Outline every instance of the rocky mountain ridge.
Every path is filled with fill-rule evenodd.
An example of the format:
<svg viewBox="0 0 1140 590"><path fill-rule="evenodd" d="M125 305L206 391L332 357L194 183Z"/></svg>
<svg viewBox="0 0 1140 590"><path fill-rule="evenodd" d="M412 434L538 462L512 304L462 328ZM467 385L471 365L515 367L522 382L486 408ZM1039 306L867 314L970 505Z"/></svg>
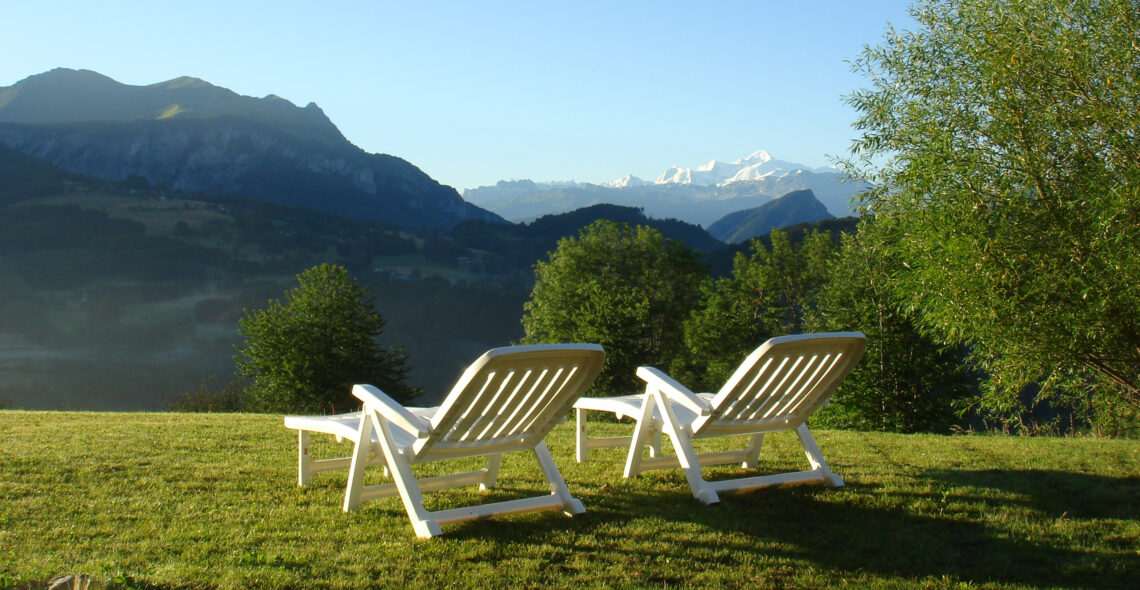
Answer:
<svg viewBox="0 0 1140 590"><path fill-rule="evenodd" d="M314 103L303 109L273 95L260 99L245 97L193 78L180 78L149 86L128 86L91 71L54 70L0 89L0 143L57 165L67 171L110 180L140 177L154 186L196 192L233 195L411 227L448 228L465 219L503 220L496 215L464 201L453 188L442 185L410 163L395 156L367 153L347 141Z"/></svg>

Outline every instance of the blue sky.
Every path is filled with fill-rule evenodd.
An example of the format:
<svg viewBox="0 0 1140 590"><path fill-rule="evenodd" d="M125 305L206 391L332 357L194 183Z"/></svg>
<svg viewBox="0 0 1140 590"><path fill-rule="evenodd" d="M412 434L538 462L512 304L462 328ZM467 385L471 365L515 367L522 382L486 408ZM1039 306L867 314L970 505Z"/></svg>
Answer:
<svg viewBox="0 0 1140 590"><path fill-rule="evenodd" d="M652 180L669 165L694 166L710 159L735 160L763 148L777 158L819 167L846 152L853 136L853 114L841 97L866 83L848 66L866 44L878 44L889 22L902 29L911 25L905 0L670 2L575 1L483 2L246 1L175 3L102 1L0 0L0 87L57 67L92 69L127 84L145 85L188 74L252 97L276 94L301 106L315 101L351 142L370 152L390 153L408 160L441 182L461 190L512 178L601 182L631 174Z"/></svg>

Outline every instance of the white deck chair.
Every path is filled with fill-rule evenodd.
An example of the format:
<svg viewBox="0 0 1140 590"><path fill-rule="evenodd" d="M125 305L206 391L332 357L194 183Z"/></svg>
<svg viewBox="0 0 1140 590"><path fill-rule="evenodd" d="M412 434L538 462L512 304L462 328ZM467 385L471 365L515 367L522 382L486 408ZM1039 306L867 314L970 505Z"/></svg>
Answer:
<svg viewBox="0 0 1140 590"><path fill-rule="evenodd" d="M787 483L823 483L836 487L844 485L842 479L830 470L804 421L820 406L862 358L865 348L865 335L853 332L784 336L768 340L745 359L718 394L694 393L654 367L640 367L636 374L647 383L646 394L604 398L581 398L575 403L577 426L577 461L584 462L590 449L630 444L623 476L633 477L646 470L682 467L695 498L706 504L719 502L718 492L740 491ZM755 468L764 433L794 429L797 433L812 470L710 482L702 478L701 466L741 462L745 468ZM633 436L588 438L586 428L586 411L604 411L637 419ZM694 439L749 434L749 444L744 450L697 454L690 442ZM677 456L661 457L661 431L670 437ZM643 457L644 446L651 445L651 458Z"/></svg>
<svg viewBox="0 0 1140 590"><path fill-rule="evenodd" d="M286 416L285 426L299 430L299 486L308 484L314 472L350 468L343 510L353 511L365 500L399 495L419 537L439 536L441 524L519 512L559 509L569 515L584 513L582 502L571 496L542 438L567 415L573 403L590 387L602 368L603 349L595 344L555 344L498 348L488 351L468 367L441 405L435 408L405 408L371 385L356 385L352 393L365 403L362 412L332 416ZM484 488L494 488L503 452L533 450L552 494L440 511L426 511L421 492L477 484ZM486 467L472 472L417 479L412 470L413 464L486 455ZM351 458L314 460L309 456L309 431L321 432L356 442ZM364 467L373 464L385 465L394 482L369 486L363 486Z"/></svg>

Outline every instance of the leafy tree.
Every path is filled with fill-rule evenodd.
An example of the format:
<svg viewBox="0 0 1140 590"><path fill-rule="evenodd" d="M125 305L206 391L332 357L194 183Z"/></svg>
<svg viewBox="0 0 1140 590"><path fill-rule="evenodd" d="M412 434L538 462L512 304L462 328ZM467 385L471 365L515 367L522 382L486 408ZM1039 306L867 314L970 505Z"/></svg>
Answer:
<svg viewBox="0 0 1140 590"><path fill-rule="evenodd" d="M284 302L273 300L265 310L248 311L240 321L240 334L246 339L235 358L239 375L254 379L250 391L253 403L267 411L311 413L345 411L358 403L350 392L354 383L372 383L397 400L408 400L416 393L404 383L409 368L403 350L383 349L375 342L386 322L375 309L372 297L340 265L320 264L298 274L299 286L286 293Z"/></svg>
<svg viewBox="0 0 1140 590"><path fill-rule="evenodd" d="M898 274L898 289L923 326L952 341L970 346L989 379L984 409L1017 420L1022 392L1036 391L1035 399L1100 414L1111 406L1140 412L1140 171L1140 5L1132 0L933 0L919 2L912 11L920 27L910 32L889 31L882 45L866 49L854 65L872 84L847 98L859 113L852 169L861 169L877 188L865 202L886 231L895 233L892 243L907 271Z"/></svg>
<svg viewBox="0 0 1140 590"><path fill-rule="evenodd" d="M638 365L667 367L683 348L682 322L697 301L700 285L707 277L696 252L679 242L664 238L658 231L644 226L635 227L606 220L599 220L584 228L577 238L563 238L547 260L536 263L536 282L529 301L524 304L524 342L533 343L578 341L600 343L606 350L606 364L593 389L598 392L613 395L633 392L644 387L634 374Z"/></svg>
<svg viewBox="0 0 1140 590"><path fill-rule="evenodd" d="M834 251L830 233L811 231L800 244L793 244L786 233L776 229L769 236L771 248L758 239L751 241L751 254L738 253L734 259L732 275L704 285L700 302L685 321L684 330L687 353L674 361L671 370L675 376L695 386L707 389L719 387L748 353L772 336L801 332L807 310L814 305L815 295L826 275L827 263Z"/></svg>
<svg viewBox="0 0 1140 590"><path fill-rule="evenodd" d="M967 407L966 401L977 392L977 379L964 362L965 352L963 346L945 346L922 334L918 329L911 314L901 308L891 288L891 276L902 268L889 245L882 242L871 224L863 223L857 235L843 235L838 255L833 258L807 325L811 331L860 331L868 336L867 349L863 360L830 398L830 402L812 420L828 427L905 432L944 431L958 422L958 413Z"/></svg>

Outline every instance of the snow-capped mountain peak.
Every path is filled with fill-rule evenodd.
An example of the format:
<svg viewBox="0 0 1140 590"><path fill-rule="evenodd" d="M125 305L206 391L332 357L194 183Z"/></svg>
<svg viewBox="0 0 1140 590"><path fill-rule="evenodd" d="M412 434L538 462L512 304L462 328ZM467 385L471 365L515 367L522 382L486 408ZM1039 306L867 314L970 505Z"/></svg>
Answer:
<svg viewBox="0 0 1140 590"><path fill-rule="evenodd" d="M622 188L643 186L647 184L645 181L631 174L619 179L608 181L602 185L611 188Z"/></svg>
<svg viewBox="0 0 1140 590"><path fill-rule="evenodd" d="M736 182L762 180L775 174L777 176L799 170L809 170L803 165L774 159L771 154L763 150L757 150L747 157L728 163L712 160L693 168L672 166L654 181L654 184L690 184L702 186L722 186Z"/></svg>
<svg viewBox="0 0 1140 590"><path fill-rule="evenodd" d="M761 163L771 161L773 158L769 153L763 150L757 150L742 160L738 160L734 163L743 165Z"/></svg>
<svg viewBox="0 0 1140 590"><path fill-rule="evenodd" d="M716 167L720 164L717 160L713 159L708 162L697 167L695 171L702 172L710 172L716 169Z"/></svg>

